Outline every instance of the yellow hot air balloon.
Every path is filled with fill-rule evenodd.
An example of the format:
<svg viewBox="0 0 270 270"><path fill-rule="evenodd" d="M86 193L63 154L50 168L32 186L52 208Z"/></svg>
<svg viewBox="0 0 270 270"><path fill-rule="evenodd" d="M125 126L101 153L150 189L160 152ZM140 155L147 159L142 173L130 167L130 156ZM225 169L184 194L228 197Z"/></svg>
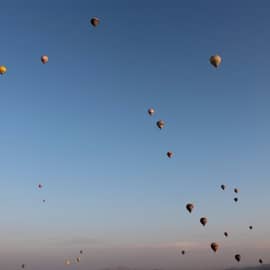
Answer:
<svg viewBox="0 0 270 270"><path fill-rule="evenodd" d="M7 68L6 67L2 65L1 67L0 65L0 74L2 75L6 73L7 72Z"/></svg>
<svg viewBox="0 0 270 270"><path fill-rule="evenodd" d="M222 58L218 55L213 55L215 56L211 56L209 60L212 65L216 68L218 68L218 67L221 63L222 62Z"/></svg>

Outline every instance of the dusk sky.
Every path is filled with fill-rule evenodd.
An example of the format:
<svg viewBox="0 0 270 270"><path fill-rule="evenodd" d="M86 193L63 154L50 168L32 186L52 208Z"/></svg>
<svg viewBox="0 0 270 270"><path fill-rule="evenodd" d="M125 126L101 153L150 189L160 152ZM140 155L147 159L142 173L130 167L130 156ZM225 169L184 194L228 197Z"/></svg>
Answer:
<svg viewBox="0 0 270 270"><path fill-rule="evenodd" d="M258 258L262 258L266 264L270 263L270 121L270 51L270 1L241 0L131 1L118 0L96 1L85 0L9 1L0 0L1 37L0 65L7 66L7 73L0 77L0 201L1 222L0 229L0 270L18 270L23 262L28 269L43 270L81 269L86 270L123 265L141 268L221 270L239 265L233 258L237 252L243 257L240 266L252 266L258 264ZM218 54L223 58L220 67L216 70L209 62L210 55ZM84 251L80 264L65 266L64 260L78 257L80 249ZM218 242L220 247L216 255L210 248L210 242ZM94 15L100 19L100 24L94 28L89 22ZM194 202L195 208L191 215L186 211L185 204ZM165 120L165 129L159 130L155 124L158 119ZM40 60L41 55L48 55L50 61L44 66ZM203 215L209 218L205 228L198 221ZM239 188L238 203L234 202L234 188ZM156 114L151 117L146 112L152 106ZM165 154L172 150L174 155L170 160ZM220 189L221 183L227 186L225 192ZM224 230L229 232L228 239L223 237ZM188 252L184 256L180 255L183 248ZM254 229L249 231L248 225L253 225ZM40 182L44 188L37 188Z"/></svg>

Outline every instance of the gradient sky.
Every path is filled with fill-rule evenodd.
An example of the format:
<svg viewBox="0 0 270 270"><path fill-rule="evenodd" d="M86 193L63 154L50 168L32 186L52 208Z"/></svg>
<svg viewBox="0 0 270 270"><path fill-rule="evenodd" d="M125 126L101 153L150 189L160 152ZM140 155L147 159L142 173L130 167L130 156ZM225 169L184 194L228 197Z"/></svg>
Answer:
<svg viewBox="0 0 270 270"><path fill-rule="evenodd" d="M30 270L64 269L64 259L76 257L80 249L86 251L79 267L83 270L122 265L133 267L204 269L222 269L237 265L232 256L239 252L243 258L241 265L255 265L259 257L270 263L269 213L270 197L269 165L270 161L270 93L269 86L270 2L266 0L192 1L85 1L50 0L0 1L1 37L0 65L6 65L9 72L0 78L0 141L1 145L0 166L0 201L1 222L0 269L16 269L24 262ZM209 56L219 53L224 60L217 71L209 63ZM213 254L209 247L211 241L216 241L221 245L219 254ZM97 15L102 21L96 29L90 26L89 19ZM167 124L163 131L158 130L154 123L163 118ZM188 214L184 207L189 201L195 204L194 214ZM209 217L209 224L205 229L198 223L201 216ZM234 203L233 187L239 188L239 204ZM49 55L49 63L43 66L39 60L42 54ZM155 116L149 117L146 110L150 107L156 108ZM176 154L169 160L166 156L168 149ZM188 251L185 257L178 255L182 247ZM220 184L226 184L228 188L225 193L220 190ZM230 239L223 239L224 230L230 233ZM37 187L39 182L45 186L41 191ZM252 232L247 229L251 223L255 227Z"/></svg>

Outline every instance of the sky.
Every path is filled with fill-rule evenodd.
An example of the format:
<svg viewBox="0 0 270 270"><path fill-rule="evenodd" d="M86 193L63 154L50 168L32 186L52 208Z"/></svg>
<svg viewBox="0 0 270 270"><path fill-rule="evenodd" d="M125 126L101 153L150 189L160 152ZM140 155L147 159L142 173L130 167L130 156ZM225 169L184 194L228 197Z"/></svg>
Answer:
<svg viewBox="0 0 270 270"><path fill-rule="evenodd" d="M66 269L64 259L77 257L80 249L84 250L79 268L83 270L123 265L140 268L189 269L223 269L239 265L233 259L235 252L242 255L242 266L256 265L259 257L270 264L269 213L270 112L269 69L270 16L270 2L266 0L190 1L114 1L54 0L40 1L0 0L1 43L0 64L7 67L7 73L0 77L0 142L1 146L0 165L0 198L1 226L0 267L7 270L16 269L24 262L29 270ZM208 58L215 54L221 55L222 63L218 69L212 68ZM208 246L215 241L220 244L220 251L215 255ZM205 228L198 222L201 216L208 216L209 222ZM185 204L194 202L195 208L191 215L186 211ZM101 20L95 29L88 21L95 16ZM155 125L159 119L165 120L165 129L159 130ZM44 66L39 59L43 55L48 55L50 61ZM237 205L233 200L235 186L239 189ZM152 106L156 114L151 117L146 112ZM173 151L173 158L167 159L166 151ZM230 234L228 240L222 235L225 230ZM188 250L184 257L179 254L182 249ZM223 193L220 184L224 184L228 187ZM44 184L42 190L37 187L38 183ZM254 229L249 232L248 225L253 225ZM69 265L72 270L79 265Z"/></svg>

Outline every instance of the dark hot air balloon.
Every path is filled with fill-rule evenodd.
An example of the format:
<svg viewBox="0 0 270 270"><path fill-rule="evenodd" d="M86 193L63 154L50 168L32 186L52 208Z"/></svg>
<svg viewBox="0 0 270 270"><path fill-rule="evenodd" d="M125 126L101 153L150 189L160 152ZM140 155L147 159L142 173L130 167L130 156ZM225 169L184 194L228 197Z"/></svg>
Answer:
<svg viewBox="0 0 270 270"><path fill-rule="evenodd" d="M200 222L204 227L206 225L208 221L206 217L202 217L200 220Z"/></svg>
<svg viewBox="0 0 270 270"><path fill-rule="evenodd" d="M224 236L227 237L228 237L228 233L226 232L224 232Z"/></svg>
<svg viewBox="0 0 270 270"><path fill-rule="evenodd" d="M216 68L219 68L217 67L221 64L222 60L220 56L218 55L213 55L215 56L211 56L209 60L212 65Z"/></svg>
<svg viewBox="0 0 270 270"><path fill-rule="evenodd" d="M181 253L183 255L186 253L185 250L182 250Z"/></svg>
<svg viewBox="0 0 270 270"><path fill-rule="evenodd" d="M263 260L261 259L259 259L259 263L262 264L263 264Z"/></svg>
<svg viewBox="0 0 270 270"><path fill-rule="evenodd" d="M235 193L238 193L238 189L236 187L234 190Z"/></svg>
<svg viewBox="0 0 270 270"><path fill-rule="evenodd" d="M235 196L234 201L237 202L238 200L237 196L236 198Z"/></svg>
<svg viewBox="0 0 270 270"><path fill-rule="evenodd" d="M190 214L194 208L194 205L190 203L186 205L186 208L189 212Z"/></svg>
<svg viewBox="0 0 270 270"><path fill-rule="evenodd" d="M44 64L46 64L48 61L48 56L47 55L43 55L41 58L41 62Z"/></svg>
<svg viewBox="0 0 270 270"><path fill-rule="evenodd" d="M240 254L236 254L235 256L235 260L238 262L242 261L241 260L241 255Z"/></svg>
<svg viewBox="0 0 270 270"><path fill-rule="evenodd" d="M151 117L155 112L156 111L152 108L149 108L151 109L148 109L148 113Z"/></svg>
<svg viewBox="0 0 270 270"><path fill-rule="evenodd" d="M253 226L249 226L249 229L252 230L253 228Z"/></svg>
<svg viewBox="0 0 270 270"><path fill-rule="evenodd" d="M158 120L160 121L157 121L156 125L157 125L159 129L160 129L164 128L165 124L166 123L162 120Z"/></svg>
<svg viewBox="0 0 270 270"><path fill-rule="evenodd" d="M222 184L221 187L222 190L225 190L226 186Z"/></svg>
<svg viewBox="0 0 270 270"><path fill-rule="evenodd" d="M172 158L173 154L173 152L169 152L171 151L167 152L167 154L168 158Z"/></svg>
<svg viewBox="0 0 270 270"><path fill-rule="evenodd" d="M99 22L100 24L100 20L96 17L93 17L92 19L91 17L90 23L93 24L91 25L95 27L98 26Z"/></svg>
<svg viewBox="0 0 270 270"><path fill-rule="evenodd" d="M211 248L214 252L218 252L217 251L219 247L220 246L216 243L214 242L212 243L211 244Z"/></svg>

